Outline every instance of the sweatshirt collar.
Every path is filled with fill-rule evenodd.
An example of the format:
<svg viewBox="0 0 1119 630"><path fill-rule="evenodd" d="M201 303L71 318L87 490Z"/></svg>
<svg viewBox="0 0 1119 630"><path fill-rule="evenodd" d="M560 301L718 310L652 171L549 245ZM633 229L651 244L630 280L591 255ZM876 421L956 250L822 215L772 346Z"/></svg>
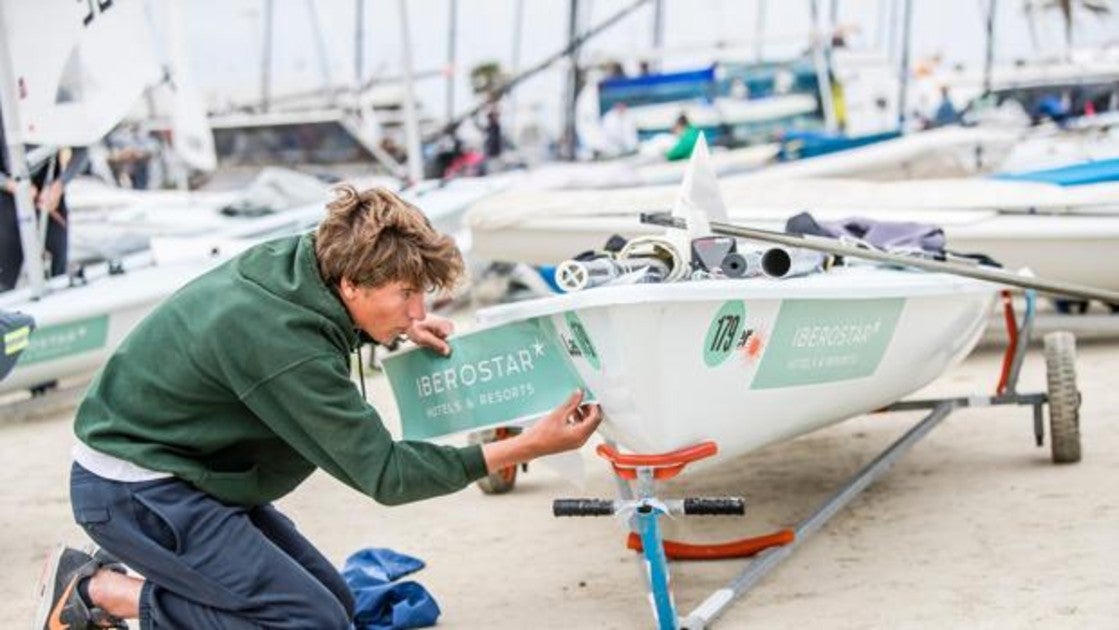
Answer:
<svg viewBox="0 0 1119 630"><path fill-rule="evenodd" d="M368 336L356 327L336 290L325 282L321 275L315 253L314 232L308 232L301 237L297 253L297 263L300 267L304 277L309 279L314 288L315 304L314 308L336 325L344 333L348 347L354 349L367 342Z"/></svg>

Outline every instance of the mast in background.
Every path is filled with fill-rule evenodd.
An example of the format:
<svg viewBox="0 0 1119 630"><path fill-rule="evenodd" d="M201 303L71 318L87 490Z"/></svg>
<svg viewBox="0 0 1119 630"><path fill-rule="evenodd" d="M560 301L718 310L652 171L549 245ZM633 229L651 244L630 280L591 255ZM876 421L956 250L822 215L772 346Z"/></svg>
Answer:
<svg viewBox="0 0 1119 630"><path fill-rule="evenodd" d="M458 18L457 14L458 0L449 0L449 6L450 10L449 19L447 53L447 59L445 71L446 77L446 85L445 118L448 122L454 115L455 83L457 76L457 28Z"/></svg>
<svg viewBox="0 0 1119 630"><path fill-rule="evenodd" d="M360 92L364 77L364 0L355 0L355 30L354 53L354 89L359 92L354 94L356 98L360 98Z"/></svg>
<svg viewBox="0 0 1119 630"><path fill-rule="evenodd" d="M992 74L994 50L994 28L997 0L988 0L985 30L986 41L985 44L985 57L983 79L983 96L990 95L992 88Z"/></svg>
<svg viewBox="0 0 1119 630"><path fill-rule="evenodd" d="M261 80L261 99L260 108L262 112L268 112L270 104L271 90L272 47L273 43L273 0L264 0L263 11L263 26Z"/></svg>
<svg viewBox="0 0 1119 630"><path fill-rule="evenodd" d="M764 42L767 6L767 0L758 0L758 10L756 19L755 40L755 52L756 62L761 63L764 59Z"/></svg>
<svg viewBox="0 0 1119 630"><path fill-rule="evenodd" d="M568 39L568 59L569 63L568 76L564 93L564 121L560 157L567 160L575 159L576 145L575 110L579 76L578 58L579 47L574 44L578 38L578 24L579 0L569 0Z"/></svg>
<svg viewBox="0 0 1119 630"><path fill-rule="evenodd" d="M562 59L568 56L569 52L580 47L592 38L611 27L650 0L633 0L630 4L615 13L600 23L590 28L568 43L560 50L517 74L501 84L491 98L500 98L511 92L516 86ZM452 129L489 106L491 100L487 99L476 103L464 112L460 113L443 128L429 136L427 140L433 140L443 135L447 129Z"/></svg>
<svg viewBox="0 0 1119 630"><path fill-rule="evenodd" d="M16 85L15 74L12 66L11 51L7 43L0 41L0 110L9 163L7 167L10 174L17 182L15 197L19 235L24 255L23 265L27 275L33 298L41 298L45 289L45 278L42 251L37 235L37 221L30 188L30 175L21 132L22 128L16 99L12 90ZM4 7L4 3L0 1L0 33L8 33Z"/></svg>
<svg viewBox="0 0 1119 630"><path fill-rule="evenodd" d="M810 0L810 11L812 26L812 47L814 66L816 71L818 88L820 94L826 129L830 132L836 132L837 126L831 82L831 77L824 48L825 44L824 37L830 37L820 26L819 0Z"/></svg>
<svg viewBox="0 0 1119 630"><path fill-rule="evenodd" d="M318 61L320 75L323 83L323 89L327 95L329 104L332 108L337 105L337 93L332 80L329 56L328 56L317 3L313 0L305 0L311 23L311 28L316 50L316 57Z"/></svg>
<svg viewBox="0 0 1119 630"><path fill-rule="evenodd" d="M898 108L898 129L904 133L906 120L906 113L908 88L910 71L909 65L910 60L912 14L912 0L905 0L902 17L903 22L902 26L901 57L899 83Z"/></svg>
<svg viewBox="0 0 1119 630"><path fill-rule="evenodd" d="M404 83L405 130L406 140L408 176L411 183L419 183L423 178L422 151L420 140L414 88L410 26L408 16L407 0L398 0L401 24L402 60Z"/></svg>
<svg viewBox="0 0 1119 630"><path fill-rule="evenodd" d="M520 71L522 37L524 22L524 0L516 0L514 7L514 14L513 29L514 33L511 57L511 67L510 72L511 76L516 76ZM515 135L517 111L516 96L515 92L509 92L509 112L508 123L509 133ZM449 113L449 119L454 112Z"/></svg>

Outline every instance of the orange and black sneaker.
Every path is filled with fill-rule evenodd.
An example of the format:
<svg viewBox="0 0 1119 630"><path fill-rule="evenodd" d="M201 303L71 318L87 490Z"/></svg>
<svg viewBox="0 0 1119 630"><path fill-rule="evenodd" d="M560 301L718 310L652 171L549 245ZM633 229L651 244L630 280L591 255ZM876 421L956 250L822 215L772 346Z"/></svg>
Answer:
<svg viewBox="0 0 1119 630"><path fill-rule="evenodd" d="M35 630L84 630L88 628L128 628L123 621L113 617L85 600L78 586L84 580L91 577L103 568L119 571L121 567L109 565L86 552L61 545L51 555L44 566L36 593L40 600L34 626Z"/></svg>

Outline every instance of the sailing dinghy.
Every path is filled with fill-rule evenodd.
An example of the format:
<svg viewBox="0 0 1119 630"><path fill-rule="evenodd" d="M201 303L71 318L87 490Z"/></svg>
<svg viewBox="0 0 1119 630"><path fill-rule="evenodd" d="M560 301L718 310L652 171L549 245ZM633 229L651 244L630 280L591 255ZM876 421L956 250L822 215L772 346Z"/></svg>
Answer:
<svg viewBox="0 0 1119 630"><path fill-rule="evenodd" d="M478 312L479 323L487 327L541 318L554 328L579 375L606 412L602 432L626 448L641 453L667 452L708 440L716 441L722 454L734 456L884 406L923 387L967 355L983 333L996 291L994 284L957 276L868 265L852 265L793 278L714 278L674 282L607 285L568 294L493 307ZM678 243L705 236L702 225L726 215L713 172L705 168L706 144L698 147L672 212L688 219L690 233L670 228L665 238Z"/></svg>
<svg viewBox="0 0 1119 630"><path fill-rule="evenodd" d="M925 386L970 353L986 325L995 292L991 284L951 276L871 267L852 267L793 279L718 279L672 284L601 287L583 292L495 307L478 312L481 324L492 325L545 317L569 345L571 358L580 376L602 405L606 418L601 430L610 438L636 452L658 454L713 439L723 454L733 456L882 407Z"/></svg>

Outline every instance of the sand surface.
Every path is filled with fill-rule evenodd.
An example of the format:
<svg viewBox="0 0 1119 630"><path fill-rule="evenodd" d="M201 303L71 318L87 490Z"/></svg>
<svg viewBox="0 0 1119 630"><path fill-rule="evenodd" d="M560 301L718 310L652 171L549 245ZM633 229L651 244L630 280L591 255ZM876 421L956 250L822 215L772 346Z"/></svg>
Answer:
<svg viewBox="0 0 1119 630"><path fill-rule="evenodd" d="M954 413L889 472L716 623L723 628L1115 628L1119 623L1119 345L1080 344L1079 355L1084 460L1077 465L1052 466L1047 448L1035 449L1028 407L969 409ZM319 473L279 505L339 565L349 553L367 546L385 546L424 558L429 567L414 576L433 593L444 611L441 628L645 628L653 626L635 555L624 548L622 524L610 518L558 519L551 517L551 500L563 496L613 497L614 487L608 469L588 448L583 451L588 473L586 488L576 488L540 466L531 467L511 496L483 496L475 487L445 498L394 508L379 506ZM763 533L794 524L920 417L911 413L859 418L701 470L690 471L664 488L666 498L699 494L744 496L750 504L745 517L677 519L667 525L670 538L713 542ZM32 590L44 556L57 541L85 542L80 529L71 522L66 484L72 405L60 404L30 413L11 407L0 410L0 462L0 555L8 565L0 575L0 617L23 623L33 612ZM739 572L745 562L673 563L671 568L677 604L686 613ZM923 395L969 395L989 392L996 381L1000 355L987 351L976 354L925 390ZM1025 362L1020 391L1041 391L1045 386L1042 354L1035 350ZM371 377L371 397L384 401L388 395L383 377ZM394 416L391 404L381 404L386 416Z"/></svg>

